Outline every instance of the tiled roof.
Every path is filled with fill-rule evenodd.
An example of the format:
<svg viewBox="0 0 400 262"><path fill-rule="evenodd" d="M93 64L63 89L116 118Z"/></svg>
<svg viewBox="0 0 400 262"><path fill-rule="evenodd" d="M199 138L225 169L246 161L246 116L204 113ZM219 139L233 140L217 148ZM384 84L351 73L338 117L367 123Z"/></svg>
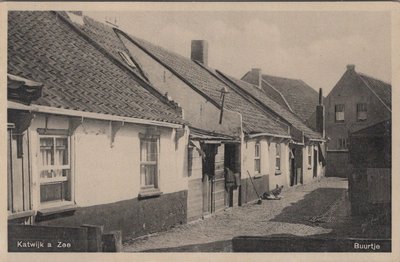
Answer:
<svg viewBox="0 0 400 262"><path fill-rule="evenodd" d="M87 34L95 42L100 45L118 60L122 63L127 64L122 58L119 52L124 52L129 54L129 52L124 45L117 35L114 31L112 27L86 16L82 16L83 24L76 23L70 19L66 12L59 12L59 14L63 16L71 22L75 24L75 26L79 28ZM135 68L130 68L141 76L143 76L142 72L139 67Z"/></svg>
<svg viewBox="0 0 400 262"><path fill-rule="evenodd" d="M316 105L318 104L319 98L318 92L308 85L303 81L299 79L292 79L273 76L263 74L263 79L274 87L283 95L290 106L295 113L304 121L308 120L315 110Z"/></svg>
<svg viewBox="0 0 400 262"><path fill-rule="evenodd" d="M391 98L392 94L391 85L382 81L366 75L362 73L357 72L357 73L361 78L376 94L384 103L385 105L391 109L392 103Z"/></svg>
<svg viewBox="0 0 400 262"><path fill-rule="evenodd" d="M287 121L293 126L304 133L305 136L311 138L316 139L321 138L321 134L314 131L305 125L300 118L286 108L276 102L270 98L264 92L254 85L227 75L223 74L226 78L256 99L257 99L265 106Z"/></svg>
<svg viewBox="0 0 400 262"><path fill-rule="evenodd" d="M273 99L278 103L290 109L301 118L303 122L306 122L312 115L315 111L315 108L319 101L319 96L318 92L308 85L303 81L299 79L293 79L281 77L274 76L263 74L262 77L263 81L262 86L263 90ZM242 79L253 84L255 82L248 81L251 70ZM284 99L275 92L278 91L284 98ZM286 101L289 106L286 105Z"/></svg>
<svg viewBox="0 0 400 262"><path fill-rule="evenodd" d="M8 15L8 73L43 83L43 96L33 103L40 105L83 111L176 123L183 123L179 110L160 100L138 83L130 73L114 62L87 41L55 12L42 12L10 11Z"/></svg>
<svg viewBox="0 0 400 262"><path fill-rule="evenodd" d="M292 110L289 105L280 92L271 85L264 81L261 83L261 87L262 87L264 92L273 100L289 110ZM242 80L248 83L256 85L259 85L258 82L259 81L258 76L250 71L249 70L242 78Z"/></svg>
<svg viewBox="0 0 400 262"><path fill-rule="evenodd" d="M260 109L232 90L228 86L208 72L207 70L192 60L141 39L131 36L129 36L136 44L160 62L172 70L191 85L204 94L216 104L220 105L221 89L227 87L229 92L226 96L225 101L225 106L230 110L238 112L242 114L243 126L243 131L247 133L256 133L267 132L272 134L281 135L288 134L288 130L283 124L268 116Z"/></svg>

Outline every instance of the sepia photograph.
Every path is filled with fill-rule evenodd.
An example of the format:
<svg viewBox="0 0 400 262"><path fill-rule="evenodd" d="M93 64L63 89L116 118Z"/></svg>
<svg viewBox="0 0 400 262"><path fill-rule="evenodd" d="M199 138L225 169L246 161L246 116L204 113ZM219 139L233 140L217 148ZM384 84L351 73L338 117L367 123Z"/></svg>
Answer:
<svg viewBox="0 0 400 262"><path fill-rule="evenodd" d="M7 207L4 250L9 253L44 252L203 253L308 253L314 252L391 253L397 248L392 244L393 224L392 185L392 79L396 73L393 51L393 12L388 8L366 9L280 9L262 2L255 5L203 4L204 8L190 8L190 3L175 3L170 10L160 3L147 8L131 2L114 7L105 2L102 9L97 5L67 5L26 8L22 5L7 8L4 29L6 37L4 83L4 110L4 163L3 167Z"/></svg>

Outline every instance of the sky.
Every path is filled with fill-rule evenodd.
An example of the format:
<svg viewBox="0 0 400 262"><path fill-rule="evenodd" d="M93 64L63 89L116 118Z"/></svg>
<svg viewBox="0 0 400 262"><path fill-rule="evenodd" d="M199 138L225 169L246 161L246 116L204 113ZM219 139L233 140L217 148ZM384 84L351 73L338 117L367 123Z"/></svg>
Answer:
<svg viewBox="0 0 400 262"><path fill-rule="evenodd" d="M209 66L240 79L250 68L261 68L263 73L283 77L301 79L315 89L323 88L325 97L345 72L347 64L356 64L356 70L387 82L391 82L391 26L390 13L386 12L361 11L357 12L351 11L319 12L311 11L152 11L131 11L127 12L84 12L84 14L103 22L107 19L115 21L119 28L133 35L178 53L186 57L190 57L190 50L191 40L208 40L208 53Z"/></svg>

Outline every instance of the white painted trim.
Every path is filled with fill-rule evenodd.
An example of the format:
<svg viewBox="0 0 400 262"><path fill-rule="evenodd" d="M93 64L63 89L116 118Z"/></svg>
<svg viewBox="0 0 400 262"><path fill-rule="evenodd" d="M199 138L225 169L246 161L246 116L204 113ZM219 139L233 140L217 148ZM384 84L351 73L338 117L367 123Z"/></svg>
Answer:
<svg viewBox="0 0 400 262"><path fill-rule="evenodd" d="M280 138L291 138L290 136L282 135L273 134L269 133L258 133L256 134L249 134L248 137L250 138L254 138L262 136L268 136Z"/></svg>
<svg viewBox="0 0 400 262"><path fill-rule="evenodd" d="M320 142L324 142L327 140L321 139L309 139L309 141Z"/></svg>
<svg viewBox="0 0 400 262"><path fill-rule="evenodd" d="M87 112L75 110L59 108L50 107L37 105L26 105L10 101L7 102L8 109L24 110L32 112L45 113L61 115L72 116L76 116L84 118L113 121L119 121L129 123L141 124L146 125L152 125L173 128L182 128L184 124L177 124L159 121L126 117L111 115L100 113Z"/></svg>

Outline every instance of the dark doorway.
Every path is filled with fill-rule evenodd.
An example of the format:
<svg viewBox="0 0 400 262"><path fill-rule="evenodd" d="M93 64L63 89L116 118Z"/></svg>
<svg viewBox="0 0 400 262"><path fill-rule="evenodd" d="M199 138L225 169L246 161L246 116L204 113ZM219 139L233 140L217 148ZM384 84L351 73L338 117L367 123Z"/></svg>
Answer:
<svg viewBox="0 0 400 262"><path fill-rule="evenodd" d="M296 172L295 159L295 149L293 148L294 149L290 149L289 159L290 175L290 186L293 186L297 184Z"/></svg>
<svg viewBox="0 0 400 262"><path fill-rule="evenodd" d="M205 154L205 158L203 158L202 168L203 172L203 194L202 192L203 198L203 215L207 215L209 213L214 213L215 209L213 197L214 197L213 190L214 192L214 183L213 183L215 176L215 156L217 152L217 145L213 144L203 144L202 149Z"/></svg>
<svg viewBox="0 0 400 262"><path fill-rule="evenodd" d="M318 163L317 165L318 161L317 159L318 155L318 152L315 148L314 151L314 155L313 160L314 158L313 165L313 177L317 177L317 169Z"/></svg>
<svg viewBox="0 0 400 262"><path fill-rule="evenodd" d="M240 173L240 145L236 144L225 144L224 159L224 167L226 178L226 188L225 186L226 194L226 199L225 206L230 207L234 206L234 200L239 200L233 198L238 198L236 189L237 190L238 190L234 185L236 184L231 182L235 179L232 177L227 177L227 169L229 169L232 175L232 173L236 174Z"/></svg>

